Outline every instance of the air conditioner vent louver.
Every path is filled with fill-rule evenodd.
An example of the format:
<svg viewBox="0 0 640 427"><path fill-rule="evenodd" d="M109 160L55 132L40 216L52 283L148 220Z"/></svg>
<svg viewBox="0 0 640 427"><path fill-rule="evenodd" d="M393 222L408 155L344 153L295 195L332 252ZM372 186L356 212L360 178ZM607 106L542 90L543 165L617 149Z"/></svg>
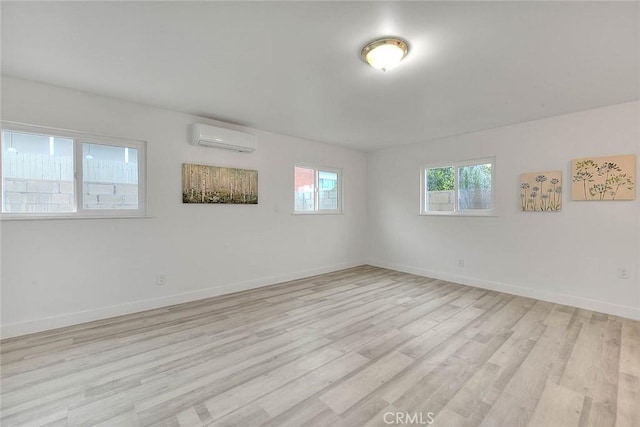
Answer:
<svg viewBox="0 0 640 427"><path fill-rule="evenodd" d="M255 151L257 146L255 136L251 134L244 132L202 124L197 123L192 125L192 144L205 147L216 148L249 153Z"/></svg>

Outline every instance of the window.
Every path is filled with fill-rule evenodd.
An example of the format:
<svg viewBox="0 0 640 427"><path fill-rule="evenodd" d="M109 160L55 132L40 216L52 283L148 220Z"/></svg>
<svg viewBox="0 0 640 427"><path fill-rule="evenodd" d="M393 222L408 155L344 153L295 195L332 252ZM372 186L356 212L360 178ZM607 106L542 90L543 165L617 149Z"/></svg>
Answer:
<svg viewBox="0 0 640 427"><path fill-rule="evenodd" d="M144 161L145 157L145 143L93 136L74 132L2 123L2 218L49 217L136 216L145 215Z"/></svg>
<svg viewBox="0 0 640 427"><path fill-rule="evenodd" d="M421 172L421 214L426 215L492 215L494 204L494 180L495 158L490 158L425 166Z"/></svg>
<svg viewBox="0 0 640 427"><path fill-rule="evenodd" d="M341 190L341 170L332 168L309 166L311 165L295 165L294 192L295 199L294 204L294 213L342 213Z"/></svg>

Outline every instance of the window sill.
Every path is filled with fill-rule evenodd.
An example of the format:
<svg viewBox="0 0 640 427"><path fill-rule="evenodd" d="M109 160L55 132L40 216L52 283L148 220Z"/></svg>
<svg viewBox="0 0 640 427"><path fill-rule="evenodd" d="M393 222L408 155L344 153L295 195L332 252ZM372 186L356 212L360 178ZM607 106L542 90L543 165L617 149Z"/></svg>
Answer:
<svg viewBox="0 0 640 427"><path fill-rule="evenodd" d="M0 215L0 221L31 221L54 220L80 220L103 219L151 219L155 218L154 216L144 215L88 215L42 215L26 216Z"/></svg>
<svg viewBox="0 0 640 427"><path fill-rule="evenodd" d="M499 217L495 212L471 212L467 213L457 212L441 212L435 211L433 212L423 212L419 213L419 216L429 216L452 217Z"/></svg>
<svg viewBox="0 0 640 427"><path fill-rule="evenodd" d="M308 215L343 215L345 214L341 211L325 212L319 211L311 211L307 212L292 212L292 215L303 215L301 216Z"/></svg>

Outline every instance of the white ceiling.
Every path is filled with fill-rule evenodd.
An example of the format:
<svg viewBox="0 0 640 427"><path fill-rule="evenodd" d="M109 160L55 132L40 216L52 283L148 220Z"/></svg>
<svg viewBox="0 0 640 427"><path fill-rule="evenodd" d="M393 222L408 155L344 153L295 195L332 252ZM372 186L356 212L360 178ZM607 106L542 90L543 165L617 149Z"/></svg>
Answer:
<svg viewBox="0 0 640 427"><path fill-rule="evenodd" d="M129 100L318 141L369 150L484 129L640 99L640 11L638 2L196 2L171 2L2 2L2 70L5 74ZM410 41L410 53L401 66L384 74L367 66L358 57L363 44L382 35L398 35Z"/></svg>

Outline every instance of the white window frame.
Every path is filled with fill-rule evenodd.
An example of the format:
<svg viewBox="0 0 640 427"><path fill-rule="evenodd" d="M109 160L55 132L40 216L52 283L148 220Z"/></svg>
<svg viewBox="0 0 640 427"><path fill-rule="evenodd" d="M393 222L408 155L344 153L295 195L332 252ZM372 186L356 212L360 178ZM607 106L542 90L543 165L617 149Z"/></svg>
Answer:
<svg viewBox="0 0 640 427"><path fill-rule="evenodd" d="M20 132L64 138L73 140L74 188L73 212L31 213L10 213L0 212L0 219L4 220L11 219L25 220L38 219L64 219L105 218L129 218L146 217L146 163L147 159L146 152L146 141L118 138L91 134L75 131L13 122L3 121L0 130ZM82 143L134 148L138 151L138 209L83 209L83 152ZM0 162L0 189L2 193L2 210L4 210L4 181L2 171L2 162Z"/></svg>
<svg viewBox="0 0 640 427"><path fill-rule="evenodd" d="M418 214L428 216L496 216L496 186L495 179L496 157L487 157L485 158L473 159L461 161L443 162L431 163L423 165L420 170L420 210ZM491 164L491 209L469 209L459 210L458 205L459 194L458 181L458 173L460 167L477 165L482 164ZM446 167L454 167L454 209L451 211L429 211L427 208L427 179L426 175L427 169L443 168Z"/></svg>
<svg viewBox="0 0 640 427"><path fill-rule="evenodd" d="M342 169L333 167L324 166L308 163L297 162L293 168L293 185L294 189L293 194L293 214L298 215L330 215L343 214L343 176ZM315 170L314 171L314 211L302 211L296 210L295 174L295 170L297 167ZM336 173L338 182L337 185L337 209L319 209L319 172L327 172Z"/></svg>

